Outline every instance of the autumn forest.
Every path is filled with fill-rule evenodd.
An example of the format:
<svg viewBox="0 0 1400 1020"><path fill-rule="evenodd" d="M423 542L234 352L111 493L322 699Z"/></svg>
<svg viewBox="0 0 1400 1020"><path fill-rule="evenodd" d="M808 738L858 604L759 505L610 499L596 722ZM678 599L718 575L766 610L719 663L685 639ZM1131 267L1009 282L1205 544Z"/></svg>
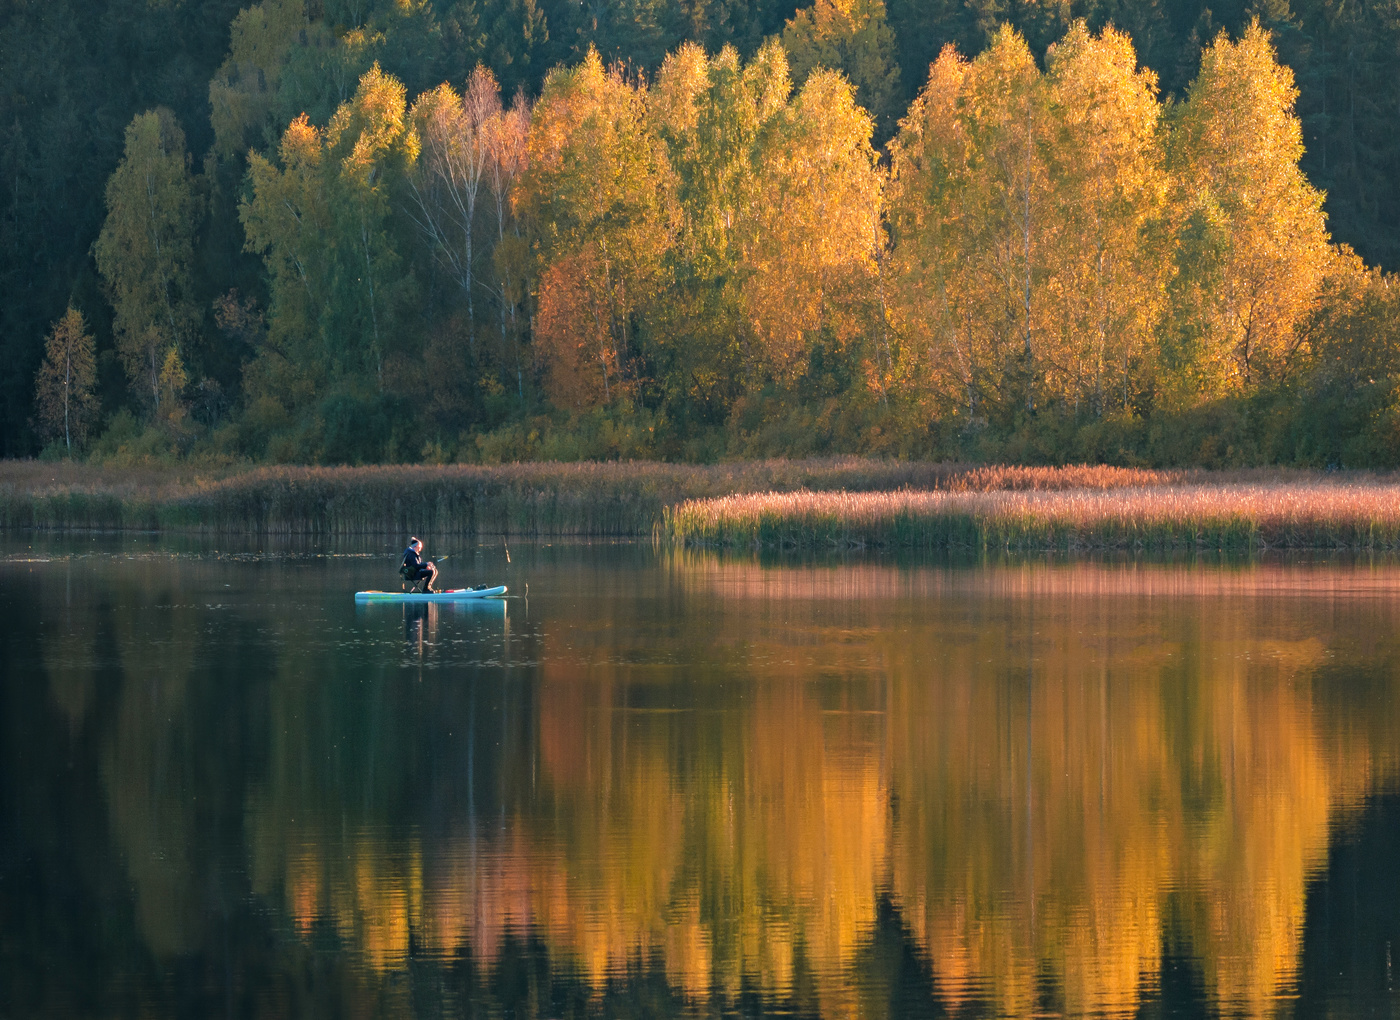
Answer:
<svg viewBox="0 0 1400 1020"><path fill-rule="evenodd" d="M8 0L0 10L0 409L3 456L84 457L104 462L487 463L525 459L648 458L691 461L824 454L1145 465L1384 467L1400 465L1400 289L1392 275L1399 239L1400 19L1373 3L1271 0L1216 12L1185 0L1076 0L1062 4L825 0L800 8L767 0L642 0L596 5L564 0L264 0L256 5Z"/></svg>

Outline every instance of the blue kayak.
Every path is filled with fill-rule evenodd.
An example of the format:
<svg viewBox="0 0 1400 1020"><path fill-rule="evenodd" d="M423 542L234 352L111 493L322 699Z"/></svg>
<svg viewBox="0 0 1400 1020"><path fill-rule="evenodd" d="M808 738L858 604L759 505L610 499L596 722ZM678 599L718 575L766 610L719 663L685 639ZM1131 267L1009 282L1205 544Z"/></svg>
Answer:
<svg viewBox="0 0 1400 1020"><path fill-rule="evenodd" d="M374 590L357 592L354 597L356 602L457 602L465 600L489 598L503 596L507 591L507 587L503 585L489 588L441 590L429 593L380 591Z"/></svg>

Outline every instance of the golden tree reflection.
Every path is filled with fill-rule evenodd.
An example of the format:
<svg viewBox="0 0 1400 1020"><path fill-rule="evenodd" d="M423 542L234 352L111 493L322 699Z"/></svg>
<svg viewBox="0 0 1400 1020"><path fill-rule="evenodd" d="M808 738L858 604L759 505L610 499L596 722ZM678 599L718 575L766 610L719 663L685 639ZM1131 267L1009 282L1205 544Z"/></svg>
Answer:
<svg viewBox="0 0 1400 1020"><path fill-rule="evenodd" d="M1158 989L1164 946L1196 958L1209 996L1224 1011L1264 1016L1297 984L1308 879L1325 860L1329 831L1394 774L1400 715L1388 603L1371 595L1400 589L1400 574L1260 567L1229 569L1080 565L910 571L869 565L796 569L683 555L671 563L672 590L706 628L698 648L628 628L636 606L589 600L546 629L528 695L528 742L499 738L496 806L387 822L388 807L327 811L336 801L288 720L316 716L314 684L276 687L269 768L248 799L247 831L256 890L284 907L292 929L307 940L331 930L378 973L402 970L414 954L468 959L486 973L513 943L537 937L598 995L643 967L660 966L673 990L694 1002L734 1002L745 988L783 1002L809 980L823 1016L860 1012L858 982L884 897L920 951L939 999L953 1011L983 1003L1004 1016L1033 1013L1049 994L1067 1014L1133 1015ZM1350 657L1384 671L1363 703L1334 678ZM123 746L112 762L140 762Z"/></svg>

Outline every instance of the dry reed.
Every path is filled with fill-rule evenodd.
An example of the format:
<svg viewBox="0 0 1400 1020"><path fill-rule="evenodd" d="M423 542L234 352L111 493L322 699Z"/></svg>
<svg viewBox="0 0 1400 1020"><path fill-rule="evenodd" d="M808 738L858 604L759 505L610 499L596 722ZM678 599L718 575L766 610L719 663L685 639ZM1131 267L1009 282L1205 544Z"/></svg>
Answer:
<svg viewBox="0 0 1400 1020"><path fill-rule="evenodd" d="M1268 548L1394 549L1400 546L1400 483L1373 478L1330 482L1313 477L1291 482L1273 480L1170 484L1107 489L897 492L893 493L803 492L733 495L716 499L687 501L666 513L661 532L672 542L687 545L812 548L869 546L938 548L953 547L1020 549L1239 549Z"/></svg>
<svg viewBox="0 0 1400 1020"><path fill-rule="evenodd" d="M1162 473L1109 468L973 468L950 464L876 461L850 457L800 461L774 460L702 466L647 462L607 463L537 463L496 466L272 467L200 473L186 467L119 469L95 465L25 461L0 462L0 527L174 530L221 533L346 534L416 530L472 534L616 536L650 535L668 506L686 499L755 491L1027 488L1044 489L1066 485L1108 487L1156 482Z"/></svg>
<svg viewBox="0 0 1400 1020"><path fill-rule="evenodd" d="M88 465L0 461L0 528L133 529L225 534L383 534L403 531L534 536L648 536L659 526L676 541L718 544L837 545L1036 544L1028 529L1053 529L1053 543L1130 544L1140 540L1149 519L1155 535L1188 510L1176 495L1151 516L1138 509L1143 493L1217 492L1227 502L1243 492L1328 488L1327 475L1262 470L1221 476L1197 471L1153 471L1107 467L989 467L834 458L802 461L774 460L703 466L643 462L517 464L498 466L271 467L200 472L190 468L119 469ZM1098 497L1094 528L1069 524L1074 516L1050 506L1088 507ZM1374 488L1385 480L1363 475L1344 478L1343 486ZM1224 521L1223 511L1190 510L1192 521ZM731 504L714 500L744 494L767 494ZM809 500L822 491L829 494L820 506ZM803 494L775 503L780 493Z"/></svg>

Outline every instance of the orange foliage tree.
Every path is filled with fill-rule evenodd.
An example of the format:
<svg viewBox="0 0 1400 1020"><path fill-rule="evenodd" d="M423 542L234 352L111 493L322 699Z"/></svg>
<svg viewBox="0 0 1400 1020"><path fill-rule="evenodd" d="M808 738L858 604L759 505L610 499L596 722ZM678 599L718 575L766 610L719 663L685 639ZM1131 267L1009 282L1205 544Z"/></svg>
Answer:
<svg viewBox="0 0 1400 1020"><path fill-rule="evenodd" d="M551 285L540 289L538 329L542 353L586 349L600 367L603 387L588 403L605 402L627 387L641 306L657 284L660 256L667 240L660 214L656 153L645 124L644 92L616 70L605 70L596 51L591 50L580 66L552 71L532 115L527 149L528 167L521 176L515 200L520 213L531 222L545 270L566 260L570 268L555 273ZM564 333L544 335L545 324ZM566 285L559 275L565 271L574 277ZM550 302L564 302L567 307L551 307Z"/></svg>

